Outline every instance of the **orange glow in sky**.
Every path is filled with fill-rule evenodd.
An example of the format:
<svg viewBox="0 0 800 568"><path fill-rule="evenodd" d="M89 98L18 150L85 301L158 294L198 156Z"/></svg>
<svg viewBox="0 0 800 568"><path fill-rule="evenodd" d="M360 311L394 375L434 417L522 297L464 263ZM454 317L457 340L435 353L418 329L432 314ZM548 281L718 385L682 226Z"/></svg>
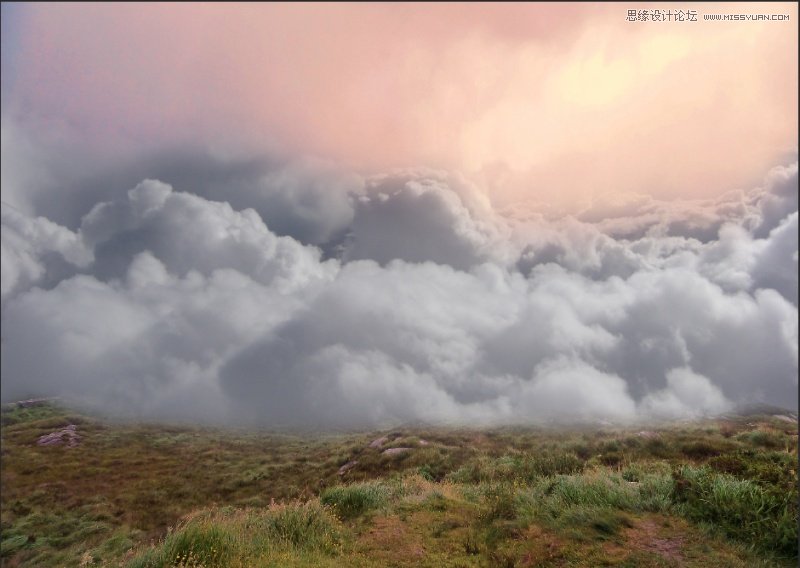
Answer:
<svg viewBox="0 0 800 568"><path fill-rule="evenodd" d="M797 152L797 4L687 4L698 13L698 22L627 22L627 10L666 7L628 4L371 4L287 4L29 5L21 19L11 111L57 116L92 133L91 138L104 145L177 144L200 141L223 153L269 152L315 154L371 171L398 166L429 166L456 169L482 182L496 200L529 198L567 204L610 194L634 192L664 197L704 197L757 183L767 169ZM789 14L789 22L702 21L707 14Z"/></svg>

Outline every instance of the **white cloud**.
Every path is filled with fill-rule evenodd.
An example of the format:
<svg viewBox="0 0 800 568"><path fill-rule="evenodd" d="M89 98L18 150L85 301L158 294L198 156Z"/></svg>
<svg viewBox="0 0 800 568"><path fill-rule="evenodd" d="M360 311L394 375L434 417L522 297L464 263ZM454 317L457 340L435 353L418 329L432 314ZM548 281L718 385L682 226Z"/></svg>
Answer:
<svg viewBox="0 0 800 568"><path fill-rule="evenodd" d="M2 297L4 301L11 295L39 283L46 277L49 265L51 272L56 272L58 259L74 267L86 267L93 259L91 250L85 246L79 235L42 217L32 218L24 214L12 206L4 205L1 211L2 218L0 246L2 250L0 257L0 265L2 269Z"/></svg>
<svg viewBox="0 0 800 568"><path fill-rule="evenodd" d="M666 375L667 387L648 395L642 400L640 412L646 417L651 418L669 419L682 418L693 418L698 416L719 414L729 409L731 405L722 393L720 389L713 385L708 378L693 372L690 368L683 367L669 370Z"/></svg>
<svg viewBox="0 0 800 568"><path fill-rule="evenodd" d="M324 260L320 249L277 234L254 209L240 209L148 179L118 198L94 205L76 231L8 208L3 208L3 397L37 394L66 394L122 414L306 426L379 425L413 420L480 423L688 416L717 412L733 404L755 400L794 406L797 386L797 210L787 212L797 168L775 169L764 188L707 205L715 234L708 241L651 227L632 239L615 238L603 219L636 226L636 216L658 213L647 200L615 206L589 220L504 217L473 186L450 174L418 170L368 179L362 196L358 184L337 189L329 217L322 184L308 191L272 178L287 202L307 224L309 240L350 232L341 243L341 258Z"/></svg>

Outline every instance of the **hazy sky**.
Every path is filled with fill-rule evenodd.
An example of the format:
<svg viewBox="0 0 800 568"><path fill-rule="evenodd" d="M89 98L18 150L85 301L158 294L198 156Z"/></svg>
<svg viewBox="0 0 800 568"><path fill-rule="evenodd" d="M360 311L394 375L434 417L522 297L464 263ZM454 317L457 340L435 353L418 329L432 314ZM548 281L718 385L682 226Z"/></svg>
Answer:
<svg viewBox="0 0 800 568"><path fill-rule="evenodd" d="M798 357L797 198L797 4L185 4L30 4L2 5L2 397L59 394L134 416L246 421L268 425L372 425L409 420L500 423L548 419L619 419L690 416L724 410L740 402L762 401L796 407ZM626 21L631 10L694 10L698 21ZM711 15L788 15L788 21L704 20Z"/></svg>
<svg viewBox="0 0 800 568"><path fill-rule="evenodd" d="M632 190L662 197L706 197L757 183L765 171L795 151L798 100L796 4L693 4L698 22L626 22L628 4L452 4L426 5L381 3L372 5L258 4L63 5L35 4L14 9L10 24L9 68L2 80L9 83L3 111L37 118L75 131L84 145L127 152L171 144L202 143L221 153L279 152L310 153L370 170L421 165L456 169L473 175L483 171L489 191L494 195L564 201ZM789 21L703 21L710 14L788 14ZM657 9L658 3L635 5L637 9Z"/></svg>

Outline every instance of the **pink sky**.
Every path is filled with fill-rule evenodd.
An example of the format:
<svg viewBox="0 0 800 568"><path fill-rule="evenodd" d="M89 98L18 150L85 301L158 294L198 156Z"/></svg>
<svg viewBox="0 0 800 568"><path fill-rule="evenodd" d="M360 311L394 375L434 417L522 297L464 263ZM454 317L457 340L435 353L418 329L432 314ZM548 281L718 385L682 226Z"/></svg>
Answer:
<svg viewBox="0 0 800 568"><path fill-rule="evenodd" d="M484 183L497 200L533 198L565 204L604 195L634 192L666 197L702 197L757 184L765 171L797 150L797 8L795 4L644 4L591 4L295 5L255 4L67 5L31 4L20 17L13 86L3 111L69 124L85 135L84 142L99 147L119 146L119 152L198 142L225 153L317 154L370 172L396 166L430 166L457 169ZM626 22L629 9L696 9L699 22ZM712 13L789 14L790 22L704 22L701 15Z"/></svg>

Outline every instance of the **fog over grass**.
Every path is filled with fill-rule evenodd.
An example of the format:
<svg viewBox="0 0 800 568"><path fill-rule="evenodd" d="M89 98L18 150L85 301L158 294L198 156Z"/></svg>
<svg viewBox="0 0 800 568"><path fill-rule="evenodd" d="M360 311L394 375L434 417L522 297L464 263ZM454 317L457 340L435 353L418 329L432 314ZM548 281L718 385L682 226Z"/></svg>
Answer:
<svg viewBox="0 0 800 568"><path fill-rule="evenodd" d="M21 176L2 208L2 400L35 395L62 395L131 418L172 418L269 426L328 427L377 426L413 420L472 424L689 417L722 412L738 403L761 402L796 408L798 357L798 203L797 162L772 169L759 187L732 191L715 200L663 202L638 194L598 203L572 215L544 214L530 204L496 210L485 193L458 173L417 169L368 176L345 171L318 160L231 162L217 158L185 157L170 168L153 160L89 179L70 177L62 187ZM22 181L33 184L29 199L17 201Z"/></svg>

